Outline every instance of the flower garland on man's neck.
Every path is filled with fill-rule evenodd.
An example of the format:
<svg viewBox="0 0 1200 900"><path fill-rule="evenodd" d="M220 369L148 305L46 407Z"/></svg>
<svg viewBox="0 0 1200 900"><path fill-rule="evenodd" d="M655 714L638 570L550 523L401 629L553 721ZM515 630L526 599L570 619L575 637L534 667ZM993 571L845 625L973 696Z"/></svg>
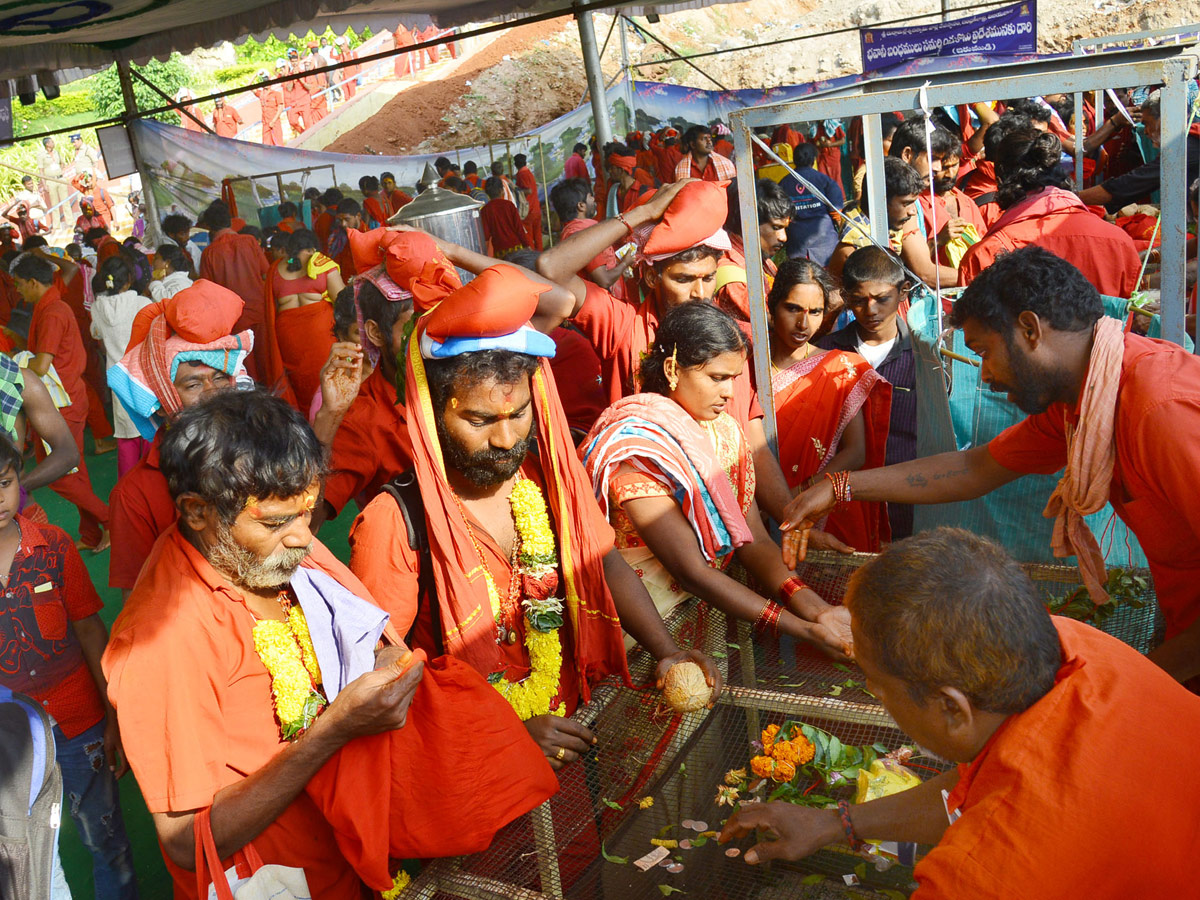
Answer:
<svg viewBox="0 0 1200 900"><path fill-rule="evenodd" d="M552 596L558 586L558 552L542 490L535 482L519 476L509 497L517 533L508 603L502 601L486 559L460 503L460 508L481 563L497 632L497 641L502 642L514 631L518 605L525 619L525 645L530 659L530 675L518 682L508 681L502 671L491 673L487 679L507 700L522 721L549 713L563 715L566 709L562 703L552 710L551 703L559 693L562 663L562 645L559 631L563 624L563 602Z"/></svg>
<svg viewBox="0 0 1200 900"><path fill-rule="evenodd" d="M283 739L291 741L303 734L328 704L320 688L323 681L309 629L300 605L291 601L286 592L280 592L280 602L286 613L286 621L263 619L254 625L253 636L255 650L271 677L271 689Z"/></svg>

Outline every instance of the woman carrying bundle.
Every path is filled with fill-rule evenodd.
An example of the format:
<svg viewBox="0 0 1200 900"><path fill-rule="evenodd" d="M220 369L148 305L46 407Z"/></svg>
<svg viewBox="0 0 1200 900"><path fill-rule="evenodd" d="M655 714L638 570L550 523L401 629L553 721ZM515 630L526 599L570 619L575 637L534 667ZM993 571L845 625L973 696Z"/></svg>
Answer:
<svg viewBox="0 0 1200 900"><path fill-rule="evenodd" d="M311 230L299 229L286 237L287 254L272 267L266 279L265 327L268 353L271 358L265 382L271 386L282 380L287 380L282 395L306 414L320 385L320 372L327 359L334 340L333 300L345 287L337 263L318 252L317 238Z"/></svg>
<svg viewBox="0 0 1200 900"><path fill-rule="evenodd" d="M755 500L753 463L741 428L725 410L733 392L733 379L742 372L749 347L743 332L729 315L709 304L694 301L674 308L664 319L640 369L644 392L621 399L603 413L582 445L582 454L597 497L616 531L618 549L642 579L663 618L692 595L766 632L781 633L813 644L838 659L850 654L849 616L843 608L829 606L782 564L780 547L767 535ZM762 597L724 572L735 555L755 580L782 603Z"/></svg>

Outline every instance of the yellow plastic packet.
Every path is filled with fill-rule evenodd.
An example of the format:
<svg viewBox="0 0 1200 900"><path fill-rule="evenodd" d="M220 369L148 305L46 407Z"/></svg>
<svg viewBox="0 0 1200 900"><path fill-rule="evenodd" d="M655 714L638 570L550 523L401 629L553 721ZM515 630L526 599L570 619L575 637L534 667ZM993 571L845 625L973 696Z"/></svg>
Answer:
<svg viewBox="0 0 1200 900"><path fill-rule="evenodd" d="M943 247L944 252L952 267L958 268L969 247L978 242L981 237L978 233L973 223L966 223L960 236L946 243Z"/></svg>
<svg viewBox="0 0 1200 900"><path fill-rule="evenodd" d="M921 779L910 770L898 762L884 758L873 760L868 768L859 770L857 778L857 789L854 802L858 804L901 792L921 784Z"/></svg>

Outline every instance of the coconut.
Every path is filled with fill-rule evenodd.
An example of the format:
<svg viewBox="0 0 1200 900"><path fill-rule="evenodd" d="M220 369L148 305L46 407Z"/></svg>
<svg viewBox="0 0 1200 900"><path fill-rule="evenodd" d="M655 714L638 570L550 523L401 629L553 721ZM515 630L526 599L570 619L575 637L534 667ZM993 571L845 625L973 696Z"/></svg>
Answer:
<svg viewBox="0 0 1200 900"><path fill-rule="evenodd" d="M664 679L663 696L666 702L677 712L688 712L700 709L706 706L710 699L712 690L708 684L703 669L695 663L688 661L673 665L668 671Z"/></svg>

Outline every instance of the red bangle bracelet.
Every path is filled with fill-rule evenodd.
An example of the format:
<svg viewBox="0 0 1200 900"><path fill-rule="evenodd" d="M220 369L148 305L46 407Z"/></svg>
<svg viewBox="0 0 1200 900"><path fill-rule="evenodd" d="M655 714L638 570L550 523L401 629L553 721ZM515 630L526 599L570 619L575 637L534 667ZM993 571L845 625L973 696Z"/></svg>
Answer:
<svg viewBox="0 0 1200 900"><path fill-rule="evenodd" d="M774 634L778 635L778 627L779 619L783 611L783 607L774 601L768 600L760 613L760 615L754 626L757 631L764 632L769 631Z"/></svg>
<svg viewBox="0 0 1200 900"><path fill-rule="evenodd" d="M627 230L628 234L632 235L634 229L628 222L625 217L623 212L617 214L616 219L622 223Z"/></svg>
<svg viewBox="0 0 1200 900"><path fill-rule="evenodd" d="M785 604L797 593L808 588L808 585L797 576L794 575L787 578L782 584L779 590L780 597Z"/></svg>
<svg viewBox="0 0 1200 900"><path fill-rule="evenodd" d="M869 844L859 838L855 830L849 814L850 804L845 800L839 800L837 804L838 815L847 841L853 851L859 852L865 849Z"/></svg>
<svg viewBox="0 0 1200 900"><path fill-rule="evenodd" d="M838 507L842 507L852 501L852 492L850 486L850 473L847 471L831 472L824 473L825 477L830 480L833 487L834 497Z"/></svg>

